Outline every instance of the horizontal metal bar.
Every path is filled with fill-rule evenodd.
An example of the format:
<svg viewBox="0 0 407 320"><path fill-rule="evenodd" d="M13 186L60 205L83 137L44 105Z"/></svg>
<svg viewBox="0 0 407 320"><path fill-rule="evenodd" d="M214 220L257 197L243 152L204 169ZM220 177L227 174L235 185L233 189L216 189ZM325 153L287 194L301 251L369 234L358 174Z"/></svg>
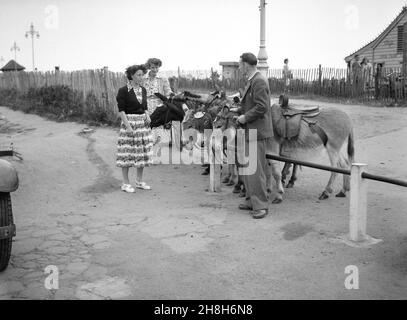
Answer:
<svg viewBox="0 0 407 320"><path fill-rule="evenodd" d="M15 236L16 234L16 228L15 224L11 224L13 225L2 227L0 227L0 240L5 239L11 238Z"/></svg>
<svg viewBox="0 0 407 320"><path fill-rule="evenodd" d="M318 169L326 171L334 172L347 175L350 175L350 170L339 168L322 165L298 160L291 159L279 156L268 154L266 156L267 159L277 160L278 161L292 163L304 166Z"/></svg>
<svg viewBox="0 0 407 320"><path fill-rule="evenodd" d="M327 171L336 172L342 174L350 175L350 170L340 168L336 168L308 162L296 160L274 155L266 154L266 158L279 161L291 163ZM407 187L407 182L402 180L391 178L370 174L364 171L361 176L366 179L378 181L396 185L400 186Z"/></svg>
<svg viewBox="0 0 407 320"><path fill-rule="evenodd" d="M3 156L13 156L14 153L13 150L0 150L0 157Z"/></svg>
<svg viewBox="0 0 407 320"><path fill-rule="evenodd" d="M407 181L399 180L400 179L387 178L387 177L370 174L366 172L363 172L361 176L366 179L378 181L387 183L400 186L407 187Z"/></svg>

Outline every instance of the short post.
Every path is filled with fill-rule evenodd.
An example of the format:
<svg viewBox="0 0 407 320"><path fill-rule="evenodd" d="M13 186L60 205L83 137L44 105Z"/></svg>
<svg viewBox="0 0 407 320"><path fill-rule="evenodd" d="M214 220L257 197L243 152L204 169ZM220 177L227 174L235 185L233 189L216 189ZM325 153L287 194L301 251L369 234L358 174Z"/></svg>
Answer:
<svg viewBox="0 0 407 320"><path fill-rule="evenodd" d="M351 241L360 242L366 240L367 206L367 180L362 178L362 174L365 170L367 165L359 163L353 163L351 167L350 190L350 231L349 236Z"/></svg>
<svg viewBox="0 0 407 320"><path fill-rule="evenodd" d="M210 173L210 181L209 192L221 192L221 164L222 158L221 154L222 150L219 147L219 140L222 136L222 134L218 128L212 132L214 133L209 137L209 149L210 155L209 153Z"/></svg>

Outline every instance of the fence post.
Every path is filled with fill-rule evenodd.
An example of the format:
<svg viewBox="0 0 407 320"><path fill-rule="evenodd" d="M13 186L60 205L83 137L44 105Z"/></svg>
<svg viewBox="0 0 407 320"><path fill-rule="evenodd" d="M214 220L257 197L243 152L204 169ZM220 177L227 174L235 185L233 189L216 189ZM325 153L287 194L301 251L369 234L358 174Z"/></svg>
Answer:
<svg viewBox="0 0 407 320"><path fill-rule="evenodd" d="M104 66L103 69L104 88L104 95L106 106L105 104L105 109L106 111L109 110L109 93L110 75L107 66Z"/></svg>
<svg viewBox="0 0 407 320"><path fill-rule="evenodd" d="M319 94L323 93L322 92L322 67L320 63L318 70L318 76L319 90Z"/></svg>

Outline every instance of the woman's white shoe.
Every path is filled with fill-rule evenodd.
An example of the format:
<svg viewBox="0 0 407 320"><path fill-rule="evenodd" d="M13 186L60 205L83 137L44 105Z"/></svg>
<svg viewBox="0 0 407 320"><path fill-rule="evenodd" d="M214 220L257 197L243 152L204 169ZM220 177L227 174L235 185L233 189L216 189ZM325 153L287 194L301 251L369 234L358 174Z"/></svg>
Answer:
<svg viewBox="0 0 407 320"><path fill-rule="evenodd" d="M151 187L149 186L144 182L137 182L136 180L136 188L147 190L151 190Z"/></svg>
<svg viewBox="0 0 407 320"><path fill-rule="evenodd" d="M122 184L121 189L123 191L130 193L134 193L135 191L134 187L129 184Z"/></svg>

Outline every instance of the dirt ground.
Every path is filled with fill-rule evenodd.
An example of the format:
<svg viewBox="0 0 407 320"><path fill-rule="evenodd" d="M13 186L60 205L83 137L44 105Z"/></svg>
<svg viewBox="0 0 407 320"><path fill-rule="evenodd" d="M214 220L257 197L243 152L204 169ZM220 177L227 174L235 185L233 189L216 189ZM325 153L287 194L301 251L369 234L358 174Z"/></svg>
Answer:
<svg viewBox="0 0 407 320"><path fill-rule="evenodd" d="M85 126L77 123L57 123L0 106L0 145L12 141L25 160L10 159L19 172L20 187L12 196L13 209L17 231L13 244L11 264L0 276L0 299L315 299L407 299L407 201L405 188L369 181L367 234L384 241L373 246L362 248L351 247L337 240L348 232L349 198L331 198L319 202L318 196L327 182L330 173L303 167L294 189L286 190L283 204L270 205L272 214L261 220L256 220L236 208L242 199L231 193L231 187L224 186L221 193L207 193L209 180L198 165L160 165L146 169L145 179L154 189L150 191L138 190L133 195L120 191L121 173L115 165L117 131L111 128L97 128L90 134L79 134ZM407 109L336 105L350 115L354 124L356 140L356 161L368 163L368 172L407 180ZM345 267L356 265L359 271L359 290L345 289ZM47 275L44 270L50 264L59 269L59 290L47 290L44 285ZM328 107L334 104L297 99L298 103L317 104ZM327 164L327 157L323 155L311 160ZM335 183L335 191L339 191L342 178Z"/></svg>

